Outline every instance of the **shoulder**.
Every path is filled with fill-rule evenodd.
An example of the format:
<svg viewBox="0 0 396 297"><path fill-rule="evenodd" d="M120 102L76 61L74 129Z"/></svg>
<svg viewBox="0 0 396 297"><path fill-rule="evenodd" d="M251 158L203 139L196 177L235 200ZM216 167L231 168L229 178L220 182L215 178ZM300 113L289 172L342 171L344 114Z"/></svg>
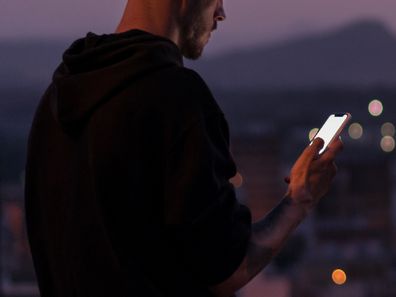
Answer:
<svg viewBox="0 0 396 297"><path fill-rule="evenodd" d="M187 90L187 85L192 88L201 90L206 92L211 93L207 85L202 77L195 71L191 69L184 67L176 66L174 67L165 68L161 71L157 72L159 76L163 76L171 85L176 86L176 85L183 89Z"/></svg>
<svg viewBox="0 0 396 297"><path fill-rule="evenodd" d="M198 73L193 70L182 67L167 67L149 75L139 83L137 89L134 93L138 93L142 103L144 102L144 110L148 110L160 120L177 123L174 125L188 126L196 122L206 122L207 118L215 115L223 117L223 113L206 83Z"/></svg>
<svg viewBox="0 0 396 297"><path fill-rule="evenodd" d="M208 114L213 113L222 113L221 109L217 103L210 89L202 77L196 72L194 70L183 67L172 67L158 73L157 79L155 79L156 91L161 93L161 97L166 99L166 101L170 107L189 107Z"/></svg>
<svg viewBox="0 0 396 297"><path fill-rule="evenodd" d="M196 93L197 92L203 95L210 96L208 97L213 97L213 95L208 86L202 77L195 71L191 69L183 67L179 67L174 73L176 79L181 83L183 83L183 91Z"/></svg>

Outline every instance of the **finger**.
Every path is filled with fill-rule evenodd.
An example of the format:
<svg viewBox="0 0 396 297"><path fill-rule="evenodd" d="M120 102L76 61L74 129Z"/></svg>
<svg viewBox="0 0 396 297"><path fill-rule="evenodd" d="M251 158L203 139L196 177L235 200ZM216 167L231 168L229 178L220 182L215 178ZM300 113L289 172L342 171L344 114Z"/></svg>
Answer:
<svg viewBox="0 0 396 297"><path fill-rule="evenodd" d="M342 142L341 137L340 137L336 139L329 144L328 148L334 150L336 150L338 152L342 151L344 146L343 144L343 140Z"/></svg>
<svg viewBox="0 0 396 297"><path fill-rule="evenodd" d="M343 142L338 138L329 145L327 150L323 153L322 160L325 161L329 161L329 162L333 161L338 154L343 150Z"/></svg>
<svg viewBox="0 0 396 297"><path fill-rule="evenodd" d="M336 165L335 162L331 162L326 166L320 167L322 168L319 172L325 176L330 180L334 179L335 176L338 170Z"/></svg>
<svg viewBox="0 0 396 297"><path fill-rule="evenodd" d="M299 175L303 177L304 180L306 178L304 177L307 173L310 166L313 160L318 154L318 153L323 146L323 140L318 138L313 141L310 145L308 145L296 161L293 167L292 172L292 176L294 171L295 172L299 172Z"/></svg>
<svg viewBox="0 0 396 297"><path fill-rule="evenodd" d="M338 169L337 164L336 166L335 162L332 162L330 170L330 173L331 179L334 179L335 175L336 176Z"/></svg>
<svg viewBox="0 0 396 297"><path fill-rule="evenodd" d="M313 159L317 157L319 153L319 151L323 148L324 142L324 140L320 138L316 138L310 145L306 147L306 148L300 157L299 160L301 159L301 163L305 163L306 166L309 166Z"/></svg>
<svg viewBox="0 0 396 297"><path fill-rule="evenodd" d="M312 143L308 148L308 149L310 148L318 153L323 147L324 143L324 140L323 139L318 137L319 138L315 138Z"/></svg>

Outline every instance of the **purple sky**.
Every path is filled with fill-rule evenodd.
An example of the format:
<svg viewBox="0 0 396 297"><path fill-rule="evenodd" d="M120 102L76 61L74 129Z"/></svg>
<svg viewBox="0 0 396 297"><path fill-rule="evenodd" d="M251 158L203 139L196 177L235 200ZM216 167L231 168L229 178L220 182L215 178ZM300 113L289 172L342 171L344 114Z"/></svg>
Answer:
<svg viewBox="0 0 396 297"><path fill-rule="evenodd" d="M359 18L375 18L383 21L396 33L396 0L224 0L228 17L227 21L220 26L209 46L209 52L221 51L226 48L237 48L252 44L265 43L305 33L320 31L345 24ZM27 38L47 37L54 38L72 38L79 37L89 30L98 33L112 32L116 26L125 4L127 0L0 0L0 37Z"/></svg>

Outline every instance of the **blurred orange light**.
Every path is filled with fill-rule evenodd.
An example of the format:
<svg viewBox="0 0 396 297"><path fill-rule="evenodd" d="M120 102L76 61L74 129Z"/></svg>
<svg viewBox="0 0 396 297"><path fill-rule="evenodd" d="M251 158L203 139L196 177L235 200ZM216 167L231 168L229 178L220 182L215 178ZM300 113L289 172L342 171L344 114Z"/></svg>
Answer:
<svg viewBox="0 0 396 297"><path fill-rule="evenodd" d="M353 139L360 139L362 137L363 133L363 127L358 123L355 123L351 124L348 130L349 136Z"/></svg>
<svg viewBox="0 0 396 297"><path fill-rule="evenodd" d="M378 100L372 100L369 104L369 105L368 109L370 114L373 116L378 116L382 114L384 108L382 102Z"/></svg>
<svg viewBox="0 0 396 297"><path fill-rule="evenodd" d="M332 275L332 279L334 283L338 285L342 285L346 283L347 277L345 272L341 269L337 269L333 271Z"/></svg>
<svg viewBox="0 0 396 297"><path fill-rule="evenodd" d="M380 144L383 151L388 153L393 151L395 148L396 142L395 144L395 139L391 136L384 136L382 139Z"/></svg>
<svg viewBox="0 0 396 297"><path fill-rule="evenodd" d="M235 176L230 179L230 181L234 186L236 188L240 188L243 184L243 179L242 175L238 172Z"/></svg>
<svg viewBox="0 0 396 297"><path fill-rule="evenodd" d="M386 123L384 123L381 128L381 132L382 136L395 136L395 127L392 123L388 122Z"/></svg>
<svg viewBox="0 0 396 297"><path fill-rule="evenodd" d="M314 128L310 130L308 137L309 137L309 141L312 141L316 134L317 134L319 130L318 128Z"/></svg>

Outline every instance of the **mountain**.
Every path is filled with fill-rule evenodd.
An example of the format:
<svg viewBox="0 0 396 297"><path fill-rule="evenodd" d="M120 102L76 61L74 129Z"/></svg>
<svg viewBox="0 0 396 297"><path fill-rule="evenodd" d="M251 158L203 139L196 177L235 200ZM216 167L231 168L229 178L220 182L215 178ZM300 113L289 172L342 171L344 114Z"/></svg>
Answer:
<svg viewBox="0 0 396 297"><path fill-rule="evenodd" d="M287 41L280 43L246 50L242 50L201 59L197 62L186 62L186 65L199 71L211 86L226 89L256 89L292 88L326 86L360 86L377 85L390 86L396 84L396 37L380 22L368 20L356 22L335 30ZM55 68L60 61L63 51L70 45L71 41L5 41L0 41L0 89L24 86L33 86L44 88L48 83Z"/></svg>
<svg viewBox="0 0 396 297"><path fill-rule="evenodd" d="M323 86L329 87L334 86L371 86L375 85L388 86L396 85L396 37L381 23L374 21L366 20L353 23L339 29L270 46L224 54L197 62L187 64L202 74L211 86L226 89L249 89L306 88Z"/></svg>
<svg viewBox="0 0 396 297"><path fill-rule="evenodd" d="M31 86L39 87L43 87L48 84L54 70L61 60L61 56L63 52L71 42L65 41L33 40L0 40L0 89Z"/></svg>

